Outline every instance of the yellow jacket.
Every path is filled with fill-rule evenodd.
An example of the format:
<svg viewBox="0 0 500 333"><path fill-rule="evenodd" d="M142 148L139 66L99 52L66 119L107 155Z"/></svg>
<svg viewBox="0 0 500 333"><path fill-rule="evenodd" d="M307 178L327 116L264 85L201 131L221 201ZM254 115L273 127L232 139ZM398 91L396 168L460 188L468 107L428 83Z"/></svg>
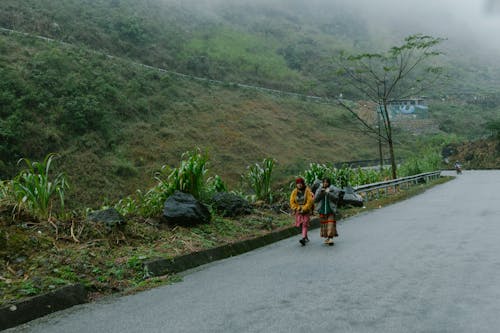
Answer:
<svg viewBox="0 0 500 333"><path fill-rule="evenodd" d="M302 206L297 203L297 196L298 190L296 187L292 192L290 198L290 205L291 209L295 212L301 212L305 214L311 214L314 208L314 196L311 190L307 187L305 189L305 198L306 196L305 202Z"/></svg>

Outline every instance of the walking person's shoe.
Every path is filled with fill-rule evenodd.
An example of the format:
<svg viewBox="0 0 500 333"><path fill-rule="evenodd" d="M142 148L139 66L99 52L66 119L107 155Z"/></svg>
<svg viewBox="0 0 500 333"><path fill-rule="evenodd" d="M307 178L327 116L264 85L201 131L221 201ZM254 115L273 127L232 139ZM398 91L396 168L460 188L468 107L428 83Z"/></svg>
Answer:
<svg viewBox="0 0 500 333"><path fill-rule="evenodd" d="M303 246L305 246L306 242L306 240L307 239L303 238L299 240L299 243Z"/></svg>
<svg viewBox="0 0 500 333"><path fill-rule="evenodd" d="M333 246L334 244L334 243L332 239L333 238L329 238L327 239L327 243L329 246Z"/></svg>
<svg viewBox="0 0 500 333"><path fill-rule="evenodd" d="M327 238L324 240L324 244L328 245L329 244L329 240L331 239Z"/></svg>
<svg viewBox="0 0 500 333"><path fill-rule="evenodd" d="M306 236L304 239L306 243L309 242L309 238Z"/></svg>

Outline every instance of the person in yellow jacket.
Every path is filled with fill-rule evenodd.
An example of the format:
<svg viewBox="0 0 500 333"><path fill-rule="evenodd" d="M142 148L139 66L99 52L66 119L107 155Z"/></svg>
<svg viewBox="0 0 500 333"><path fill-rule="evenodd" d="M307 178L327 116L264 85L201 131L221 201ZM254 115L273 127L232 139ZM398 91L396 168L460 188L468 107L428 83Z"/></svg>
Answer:
<svg viewBox="0 0 500 333"><path fill-rule="evenodd" d="M314 196L311 190L307 187L303 178L300 177L296 179L296 188L292 192L290 198L290 205L292 213L295 217L295 225L298 227L302 227L302 237L299 241L303 247L309 240L307 234L310 221L310 217L313 212L314 208Z"/></svg>

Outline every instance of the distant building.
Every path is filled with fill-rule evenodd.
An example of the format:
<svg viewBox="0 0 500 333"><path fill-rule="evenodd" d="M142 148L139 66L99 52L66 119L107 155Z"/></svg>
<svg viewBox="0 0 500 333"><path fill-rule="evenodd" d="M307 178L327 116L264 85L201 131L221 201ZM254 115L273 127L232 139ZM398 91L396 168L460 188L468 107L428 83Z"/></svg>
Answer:
<svg viewBox="0 0 500 333"><path fill-rule="evenodd" d="M428 107L423 97L417 98L401 99L390 101L388 105L388 109L390 118L395 119L408 119L406 118L423 119L428 118Z"/></svg>

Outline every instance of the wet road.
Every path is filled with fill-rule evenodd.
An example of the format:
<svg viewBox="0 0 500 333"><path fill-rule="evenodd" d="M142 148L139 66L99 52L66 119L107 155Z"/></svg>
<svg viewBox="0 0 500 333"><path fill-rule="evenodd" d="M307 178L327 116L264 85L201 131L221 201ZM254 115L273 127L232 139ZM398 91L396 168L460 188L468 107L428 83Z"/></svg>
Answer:
<svg viewBox="0 0 500 333"><path fill-rule="evenodd" d="M126 297L108 299L104 301L80 306L39 319L10 331L31 332L319 332L500 332L500 171L467 171L454 180L435 187L411 199L342 221L338 226L340 237L333 248L321 244L318 230L312 230L310 243L304 248L300 247L297 236L240 256L210 264L186 273L182 282Z"/></svg>

